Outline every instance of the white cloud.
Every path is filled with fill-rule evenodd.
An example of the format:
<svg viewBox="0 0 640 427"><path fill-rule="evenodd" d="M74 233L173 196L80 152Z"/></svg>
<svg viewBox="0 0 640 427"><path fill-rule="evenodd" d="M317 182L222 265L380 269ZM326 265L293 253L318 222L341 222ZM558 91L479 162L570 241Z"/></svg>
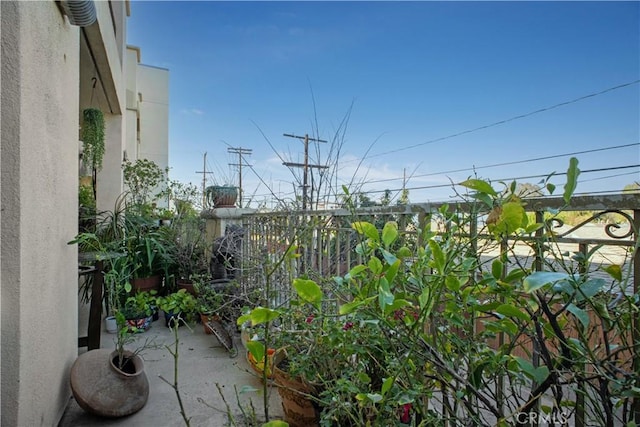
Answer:
<svg viewBox="0 0 640 427"><path fill-rule="evenodd" d="M192 108L188 109L182 109L181 112L183 114L194 115L201 116L205 114L206 113L202 110L195 108Z"/></svg>

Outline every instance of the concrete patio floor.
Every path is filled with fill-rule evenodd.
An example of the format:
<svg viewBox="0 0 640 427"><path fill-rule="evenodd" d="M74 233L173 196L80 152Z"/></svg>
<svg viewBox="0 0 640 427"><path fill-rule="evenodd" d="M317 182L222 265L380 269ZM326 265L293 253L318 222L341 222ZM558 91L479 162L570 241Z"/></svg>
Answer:
<svg viewBox="0 0 640 427"><path fill-rule="evenodd" d="M238 353L236 357L230 357L229 353L213 335L206 335L201 324L193 324L190 329L181 326L178 331L179 336L178 380L181 397L192 427L213 427L233 425L244 426L260 425L264 419L262 384L248 363L239 337L233 338ZM161 319L153 323L147 332L135 335L135 342L127 347L133 350L147 340L154 342L158 347L145 349L142 354L145 370L150 386L149 398L145 406L138 412L126 417L114 419L93 416L82 410L72 396L58 427L95 426L129 426L152 427L185 425L175 392L171 386L163 381L160 376L173 383L174 359L164 345L173 346L175 341L173 333ZM282 410L279 396L275 387L269 387L268 392L270 419L281 419ZM107 333L103 327L101 338L101 348L115 349L115 335ZM251 415L250 403L259 422L254 424L241 413L240 404L247 415ZM218 384L231 411L235 424L230 421L226 405L215 384ZM249 392L241 392L248 387L258 390ZM86 352L86 348L79 348L79 354ZM238 390L238 399L234 387Z"/></svg>

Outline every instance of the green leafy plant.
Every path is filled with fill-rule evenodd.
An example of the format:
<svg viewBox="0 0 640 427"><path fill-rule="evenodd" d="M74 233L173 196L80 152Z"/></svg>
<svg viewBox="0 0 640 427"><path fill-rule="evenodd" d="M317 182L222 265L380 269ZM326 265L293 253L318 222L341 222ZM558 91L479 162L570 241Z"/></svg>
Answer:
<svg viewBox="0 0 640 427"><path fill-rule="evenodd" d="M192 275L193 284L197 294L197 303L198 307L197 309L199 313L209 316L216 314L218 314L223 306L224 295L217 289L213 286L210 274L205 274L201 275Z"/></svg>
<svg viewBox="0 0 640 427"><path fill-rule="evenodd" d="M168 209L162 209L158 211L157 215L159 219L164 220L169 220L173 218L175 214L174 213L172 210Z"/></svg>
<svg viewBox="0 0 640 427"><path fill-rule="evenodd" d="M157 292L155 290L145 291L138 292L126 298L124 305L118 310L123 313L126 319L137 319L151 316L155 307L157 306L156 296Z"/></svg>
<svg viewBox="0 0 640 427"><path fill-rule="evenodd" d="M141 209L145 207L153 209L152 205L166 190L164 187L167 181L167 176L168 170L160 168L155 162L147 159L139 159L134 162L126 161L122 164L124 182L128 191L128 195L132 203L137 207Z"/></svg>
<svg viewBox="0 0 640 427"><path fill-rule="evenodd" d="M188 321L193 320L193 317L197 312L198 307L196 298L184 289L183 289L157 299L158 307L166 313L175 314L180 313L182 318Z"/></svg>
<svg viewBox="0 0 640 427"><path fill-rule="evenodd" d="M102 168L103 158L105 150L105 126L103 113L99 109L91 108L83 110L83 120L81 136L83 143L83 159L86 165L90 166L94 170L98 171Z"/></svg>
<svg viewBox="0 0 640 427"><path fill-rule="evenodd" d="M467 190L464 206L445 205L431 213L410 238L402 234L413 232L390 220L383 225L364 220L352 222L351 227L358 237L353 256L360 260L345 273L334 278L301 276L292 281L294 297L289 304L256 306L237 322L264 326L263 339L247 345L254 358L266 360L266 349L274 346L292 350L287 352L288 370L315 387L314 397L321 409L321 425L527 425L528 420L543 416L561 423L574 417L599 425L625 425L632 420L632 400L639 398L637 372L630 361L639 358L633 336L633 316L639 310L637 294L611 291L629 289L630 266L625 277L623 266L611 265L593 273L591 258L598 248L571 253L560 246L553 224L562 208L526 215L527 201L516 191L517 183L497 183L474 178L461 183ZM576 159L571 159L560 203L569 204L580 174ZM556 188L548 182L540 188L551 194ZM577 398L566 398L575 391Z"/></svg>

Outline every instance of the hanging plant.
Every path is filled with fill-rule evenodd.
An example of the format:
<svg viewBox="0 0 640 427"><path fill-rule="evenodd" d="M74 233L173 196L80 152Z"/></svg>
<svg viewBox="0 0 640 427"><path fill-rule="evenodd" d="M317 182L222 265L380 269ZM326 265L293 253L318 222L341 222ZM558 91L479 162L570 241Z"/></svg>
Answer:
<svg viewBox="0 0 640 427"><path fill-rule="evenodd" d="M99 109L91 108L83 110L82 142L83 140L83 158L86 165L90 166L93 170L97 171L101 169L105 148L104 140L105 138L105 126L103 113Z"/></svg>

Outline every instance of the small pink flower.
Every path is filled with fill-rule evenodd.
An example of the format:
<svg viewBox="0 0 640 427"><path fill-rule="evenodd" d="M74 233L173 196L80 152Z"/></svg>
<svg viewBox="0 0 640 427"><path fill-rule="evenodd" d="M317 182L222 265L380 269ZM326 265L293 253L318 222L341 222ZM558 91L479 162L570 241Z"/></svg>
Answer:
<svg viewBox="0 0 640 427"><path fill-rule="evenodd" d="M310 324L314 319L314 315L312 314L308 316L305 321L306 321L306 323Z"/></svg>
<svg viewBox="0 0 640 427"><path fill-rule="evenodd" d="M349 330L349 329L353 328L354 325L353 322L349 321L345 323L342 329L345 331Z"/></svg>

